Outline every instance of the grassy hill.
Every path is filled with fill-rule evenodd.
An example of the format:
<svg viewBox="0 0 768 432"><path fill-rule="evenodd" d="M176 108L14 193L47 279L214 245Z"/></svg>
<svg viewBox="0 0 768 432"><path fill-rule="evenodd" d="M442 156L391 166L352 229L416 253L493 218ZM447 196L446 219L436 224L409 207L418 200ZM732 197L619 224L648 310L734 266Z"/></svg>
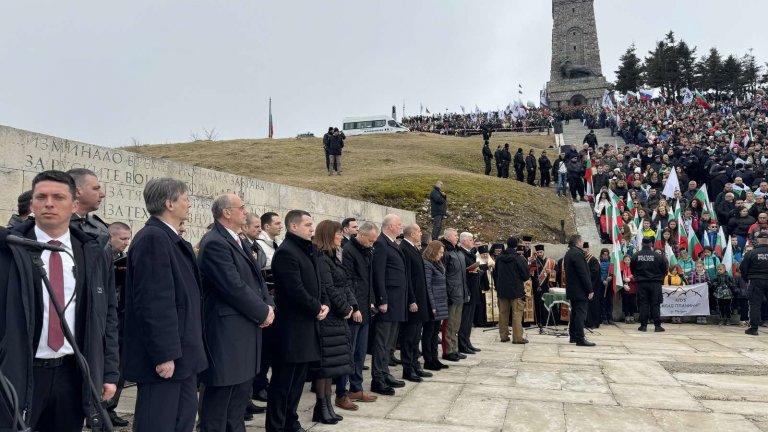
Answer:
<svg viewBox="0 0 768 432"><path fill-rule="evenodd" d="M210 141L133 147L129 149L150 156L172 159L211 169L237 174L415 211L418 221L424 230L431 230L428 195L435 181L443 180L448 197L448 216L444 225L476 233L485 241L504 239L511 234L531 233L536 240L552 242L557 241L561 218L566 221L566 232L573 232L573 215L567 200L557 198L553 189L545 190L512 180L484 176L480 137L468 138L445 137L433 134L412 133L408 134L387 134L348 138L345 143L342 175L329 177L325 168L321 138L297 139ZM555 142L551 136L535 136L515 137L501 135L492 137L491 148L509 141L511 150L535 148L537 155Z"/></svg>

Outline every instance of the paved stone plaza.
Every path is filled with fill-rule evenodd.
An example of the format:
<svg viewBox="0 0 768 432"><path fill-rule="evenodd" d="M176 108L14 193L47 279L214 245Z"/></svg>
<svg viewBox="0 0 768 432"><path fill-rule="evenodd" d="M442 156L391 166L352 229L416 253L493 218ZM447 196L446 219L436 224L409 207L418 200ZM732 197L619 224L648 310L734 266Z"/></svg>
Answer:
<svg viewBox="0 0 768 432"><path fill-rule="evenodd" d="M498 332L475 329L472 341L484 351L458 363L450 363L450 368L419 384L409 382L392 397L380 397L376 403L362 404L357 412L336 411L346 418L335 426L315 424L310 421L314 397L307 384L300 406L301 422L307 430L343 432L413 431L426 432L527 431L719 431L768 431L768 332L756 337L746 336L738 326L666 325L667 333L639 333L634 325L601 326L590 338L599 345L591 348L572 346L566 338L528 332L529 345L498 343ZM132 413L135 392L132 388L125 391L118 412ZM262 431L264 415L249 423L248 431ZM402 370L398 367L392 370L397 378Z"/></svg>

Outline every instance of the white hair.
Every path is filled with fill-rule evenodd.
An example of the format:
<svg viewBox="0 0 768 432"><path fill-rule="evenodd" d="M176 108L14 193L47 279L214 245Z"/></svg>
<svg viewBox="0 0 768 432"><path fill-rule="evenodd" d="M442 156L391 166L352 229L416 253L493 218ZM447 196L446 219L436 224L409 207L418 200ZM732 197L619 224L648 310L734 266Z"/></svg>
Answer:
<svg viewBox="0 0 768 432"><path fill-rule="evenodd" d="M466 239L473 239L474 237L472 233L466 232L462 232L459 236L460 241L464 241Z"/></svg>

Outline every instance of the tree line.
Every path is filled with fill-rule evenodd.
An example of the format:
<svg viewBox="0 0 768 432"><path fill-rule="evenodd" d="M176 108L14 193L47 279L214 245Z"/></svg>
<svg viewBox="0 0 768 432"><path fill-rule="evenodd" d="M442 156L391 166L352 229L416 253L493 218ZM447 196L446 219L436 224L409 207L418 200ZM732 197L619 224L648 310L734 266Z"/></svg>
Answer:
<svg viewBox="0 0 768 432"><path fill-rule="evenodd" d="M710 48L702 57L697 57L697 47L692 47L682 39L677 40L674 32L670 31L642 60L638 57L636 48L633 43L620 58L620 65L616 73L615 89L623 93L636 90L644 84L654 87L660 87L667 96L680 96L683 88L707 90L713 90L717 98L724 93L742 96L746 93L755 91L758 85L768 82L768 63L764 66L760 65L753 54L751 49L741 57L731 54L724 58L717 48Z"/></svg>

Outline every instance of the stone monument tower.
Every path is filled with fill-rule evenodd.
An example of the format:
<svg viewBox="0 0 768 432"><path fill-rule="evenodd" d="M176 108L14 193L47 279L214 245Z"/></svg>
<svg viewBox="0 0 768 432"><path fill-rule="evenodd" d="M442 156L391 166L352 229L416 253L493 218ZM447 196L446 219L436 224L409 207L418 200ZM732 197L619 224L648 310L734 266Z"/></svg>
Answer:
<svg viewBox="0 0 768 432"><path fill-rule="evenodd" d="M607 87L607 83L602 73L594 10L594 0L552 0L553 23L551 73L550 80L547 85L550 106L556 108L571 105L575 106L591 104L595 101L600 101L604 91Z"/></svg>

